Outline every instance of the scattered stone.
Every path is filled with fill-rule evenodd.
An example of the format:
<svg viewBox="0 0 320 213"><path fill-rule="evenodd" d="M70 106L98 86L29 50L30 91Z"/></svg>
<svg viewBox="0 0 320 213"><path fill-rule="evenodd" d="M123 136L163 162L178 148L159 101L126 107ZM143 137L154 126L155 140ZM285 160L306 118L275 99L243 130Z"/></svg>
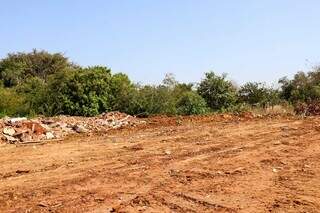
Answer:
<svg viewBox="0 0 320 213"><path fill-rule="evenodd" d="M80 125L76 125L72 128L78 133L85 133L89 131L84 127Z"/></svg>
<svg viewBox="0 0 320 213"><path fill-rule="evenodd" d="M111 207L107 209L106 208L106 213L111 213L116 212L116 209L112 207Z"/></svg>
<svg viewBox="0 0 320 213"><path fill-rule="evenodd" d="M31 121L27 121L29 122L24 122L22 123L22 127L30 129L32 133L36 134L37 135L41 135L46 133L47 132L46 128L39 123L37 122Z"/></svg>
<svg viewBox="0 0 320 213"><path fill-rule="evenodd" d="M276 141L272 144L277 145L283 144L280 142L282 141Z"/></svg>
<svg viewBox="0 0 320 213"><path fill-rule="evenodd" d="M3 133L6 135L10 136L14 136L15 132L16 132L14 128L9 127L5 127L3 130Z"/></svg>
<svg viewBox="0 0 320 213"><path fill-rule="evenodd" d="M98 197L93 199L98 202L102 202L106 199L102 197Z"/></svg>
<svg viewBox="0 0 320 213"><path fill-rule="evenodd" d="M285 145L289 145L290 143L287 141L282 141L281 144Z"/></svg>
<svg viewBox="0 0 320 213"><path fill-rule="evenodd" d="M56 138L55 137L53 133L51 132L47 132L46 135L46 139L49 140Z"/></svg>
<svg viewBox="0 0 320 213"><path fill-rule="evenodd" d="M219 175L223 175L225 173L221 171L219 171L215 172Z"/></svg>
<svg viewBox="0 0 320 213"><path fill-rule="evenodd" d="M271 170L275 173L276 173L283 169L282 167L275 167Z"/></svg>
<svg viewBox="0 0 320 213"><path fill-rule="evenodd" d="M28 119L25 117L21 117L17 118L7 118L5 119L5 123L12 124L14 124L18 122L26 121Z"/></svg>
<svg viewBox="0 0 320 213"><path fill-rule="evenodd" d="M226 171L225 174L230 174L228 175L232 174L230 175L239 174L240 174L244 172L245 168L243 167L239 167L231 171Z"/></svg>
<svg viewBox="0 0 320 213"><path fill-rule="evenodd" d="M23 134L26 134L30 131L26 129L27 130L21 130L19 128L13 136L20 139L21 138L25 135Z"/></svg>
<svg viewBox="0 0 320 213"><path fill-rule="evenodd" d="M41 121L43 124L50 125L55 123L55 121L53 120L47 119L45 119Z"/></svg>
<svg viewBox="0 0 320 213"><path fill-rule="evenodd" d="M18 174L29 173L31 171L29 170L17 170L16 173Z"/></svg>
<svg viewBox="0 0 320 213"><path fill-rule="evenodd" d="M171 151L170 150L166 150L165 153L167 155L171 155Z"/></svg>
<svg viewBox="0 0 320 213"><path fill-rule="evenodd" d="M6 141L10 143L14 143L18 141L18 139L8 135L3 135Z"/></svg>
<svg viewBox="0 0 320 213"><path fill-rule="evenodd" d="M44 203L45 202L41 202L37 205L40 207L48 207L48 204Z"/></svg>

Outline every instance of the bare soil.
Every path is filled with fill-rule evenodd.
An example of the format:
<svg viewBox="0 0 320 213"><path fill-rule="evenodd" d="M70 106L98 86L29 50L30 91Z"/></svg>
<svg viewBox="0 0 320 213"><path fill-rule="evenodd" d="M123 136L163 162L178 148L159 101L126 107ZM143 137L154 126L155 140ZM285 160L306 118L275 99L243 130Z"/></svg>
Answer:
<svg viewBox="0 0 320 213"><path fill-rule="evenodd" d="M48 143L43 145L34 144L24 146L0 145L0 212L206 212L320 212L320 118L315 117L305 119L292 117L262 118L247 118L206 116L204 117L169 118L152 118L147 120L148 125L132 128L118 130L104 134L73 136L59 142Z"/></svg>

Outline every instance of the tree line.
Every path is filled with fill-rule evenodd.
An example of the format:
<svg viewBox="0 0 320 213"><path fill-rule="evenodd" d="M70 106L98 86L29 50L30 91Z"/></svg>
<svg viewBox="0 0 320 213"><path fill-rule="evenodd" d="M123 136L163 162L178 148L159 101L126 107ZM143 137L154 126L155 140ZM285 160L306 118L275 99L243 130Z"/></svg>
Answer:
<svg viewBox="0 0 320 213"><path fill-rule="evenodd" d="M213 72L207 72L199 83L179 83L172 74L167 74L160 85L142 85L132 82L126 74L122 73L113 74L109 68L101 66L82 67L72 62L61 53L51 53L44 51L33 50L27 53L21 52L8 54L5 58L0 60L0 116L28 116L39 115L52 116L62 114L66 115L93 116L108 111L119 111L138 116L147 116L155 114L178 115L187 115L211 113L211 112L242 111L252 107L266 107L284 103L293 104L318 100L320 96L320 69L316 68L309 73L299 72L291 80L286 77L279 80L280 88L267 87L265 83L250 82L238 87L228 80L226 74L220 75Z"/></svg>

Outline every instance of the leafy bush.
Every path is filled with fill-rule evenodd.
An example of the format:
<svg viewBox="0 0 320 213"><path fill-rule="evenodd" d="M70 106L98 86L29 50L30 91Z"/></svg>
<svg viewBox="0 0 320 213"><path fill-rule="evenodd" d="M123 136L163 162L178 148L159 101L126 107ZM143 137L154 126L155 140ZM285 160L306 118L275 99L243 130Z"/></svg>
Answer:
<svg viewBox="0 0 320 213"><path fill-rule="evenodd" d="M259 103L263 105L267 102L267 98L268 94L267 89L264 84L253 82L255 83L248 82L250 83L247 83L241 87L238 93L239 99L241 101L252 105L256 104L260 104Z"/></svg>
<svg viewBox="0 0 320 213"><path fill-rule="evenodd" d="M174 76L171 74L167 74L161 84L157 86L153 86L147 85L146 86L136 85L132 96L131 97L130 105L126 113L135 114L141 116L147 116L155 114L160 114L173 115L177 114L177 105L176 107L177 102L180 98L185 92L191 92L193 85L191 84L182 84L175 80Z"/></svg>
<svg viewBox="0 0 320 213"><path fill-rule="evenodd" d="M285 77L279 80L281 87L279 91L259 83L248 83L242 86L238 91L232 83L226 79L226 75L217 75L212 72L206 73L204 79L197 85L196 92L194 84L179 83L172 74L167 74L161 85L136 85L132 83L127 75L120 73L112 75L111 70L105 67L98 66L85 68L75 65L60 53L51 54L45 51L34 50L29 53L16 53L10 54L5 58L0 60L0 116L7 115L17 116L22 115L42 114L49 116L61 114L87 116L92 116L107 111L119 111L137 115L146 116L155 114L180 115L202 114L210 111L229 112L239 112L253 109L253 107L262 107L273 106L280 103L294 104L299 103L312 103L320 101L320 67L308 73L298 72L291 81Z"/></svg>
<svg viewBox="0 0 320 213"><path fill-rule="evenodd" d="M169 115L176 114L174 98L172 95L172 91L167 87L162 85L158 86L138 86L134 95L129 112L131 114L135 114L141 116L148 116L154 114L165 114Z"/></svg>
<svg viewBox="0 0 320 213"><path fill-rule="evenodd" d="M11 89L0 87L0 99L1 97L0 106L0 114L2 118L5 115L11 116L15 115L24 116L27 114L27 109L25 105L24 104L25 99L22 95L18 94L15 90L10 88Z"/></svg>
<svg viewBox="0 0 320 213"><path fill-rule="evenodd" d="M46 79L50 75L65 69L69 67L73 67L74 65L68 61L68 59L59 53L51 54L45 51L40 51L34 50L30 53L18 53L8 54L8 56L0 61L0 80L3 80L4 86L7 87L12 87L20 84L30 77L38 77L42 79Z"/></svg>
<svg viewBox="0 0 320 213"><path fill-rule="evenodd" d="M209 107L213 110L217 110L226 109L234 105L236 101L236 90L235 88L230 81L226 80L226 75L219 76L212 72L210 72L205 74L205 78L201 81L199 85L198 90L199 95L203 97L207 103Z"/></svg>
<svg viewBox="0 0 320 213"><path fill-rule="evenodd" d="M67 70L56 74L51 77L48 83L47 98L47 103L55 106L54 113L74 115L92 116L111 109L110 102L110 96L111 98L110 89L111 73L110 69L104 67L100 67L92 67L81 69Z"/></svg>
<svg viewBox="0 0 320 213"><path fill-rule="evenodd" d="M24 97L24 99L23 103L25 106L28 113L29 114L45 114L46 111L44 110L43 105L46 101L45 98L47 94L45 81L37 77L32 77L27 79L26 79L24 83L16 87L16 89L17 93L18 93Z"/></svg>
<svg viewBox="0 0 320 213"><path fill-rule="evenodd" d="M265 107L268 105L274 106L274 105L279 103L280 102L279 95L278 91L272 88L268 88L265 84L262 83L250 82L242 86L238 92L238 101L246 103L252 105L258 106Z"/></svg>
<svg viewBox="0 0 320 213"><path fill-rule="evenodd" d="M130 112L130 108L133 100L134 98L135 89L135 85L131 82L128 76L122 73L117 73L119 74L115 74L111 77L110 86L110 104L111 110L116 111L126 112Z"/></svg>
<svg viewBox="0 0 320 213"><path fill-rule="evenodd" d="M183 115L203 114L207 112L208 110L205 100L199 95L197 93L193 92L189 91L191 92L185 92L178 100L176 104L176 106L178 114Z"/></svg>
<svg viewBox="0 0 320 213"><path fill-rule="evenodd" d="M320 68L316 68L316 69L308 73L300 72L297 73L292 80L289 80L289 79L285 77L279 80L279 82L281 86L281 94L280 92L281 98L282 98L294 104L300 102L309 102L315 100L319 101L320 99Z"/></svg>
<svg viewBox="0 0 320 213"><path fill-rule="evenodd" d="M252 106L247 104L248 103L239 103L235 104L226 109L225 109L220 112L226 113L224 112L233 113L239 114L237 113L247 112L252 110Z"/></svg>

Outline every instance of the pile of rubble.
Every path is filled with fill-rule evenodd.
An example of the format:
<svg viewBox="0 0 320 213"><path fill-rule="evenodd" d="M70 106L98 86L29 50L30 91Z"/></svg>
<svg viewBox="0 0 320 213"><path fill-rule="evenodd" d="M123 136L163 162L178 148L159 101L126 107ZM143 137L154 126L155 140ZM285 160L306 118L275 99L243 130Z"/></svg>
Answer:
<svg viewBox="0 0 320 213"><path fill-rule="evenodd" d="M111 129L116 129L127 126L135 126L139 124L145 123L145 122L127 114L118 112L108 112L96 117L85 117L63 116L48 118L38 118L34 119L20 118L5 118L0 121L0 139L9 143L24 143L40 141L60 139L68 135L75 133L105 132Z"/></svg>

